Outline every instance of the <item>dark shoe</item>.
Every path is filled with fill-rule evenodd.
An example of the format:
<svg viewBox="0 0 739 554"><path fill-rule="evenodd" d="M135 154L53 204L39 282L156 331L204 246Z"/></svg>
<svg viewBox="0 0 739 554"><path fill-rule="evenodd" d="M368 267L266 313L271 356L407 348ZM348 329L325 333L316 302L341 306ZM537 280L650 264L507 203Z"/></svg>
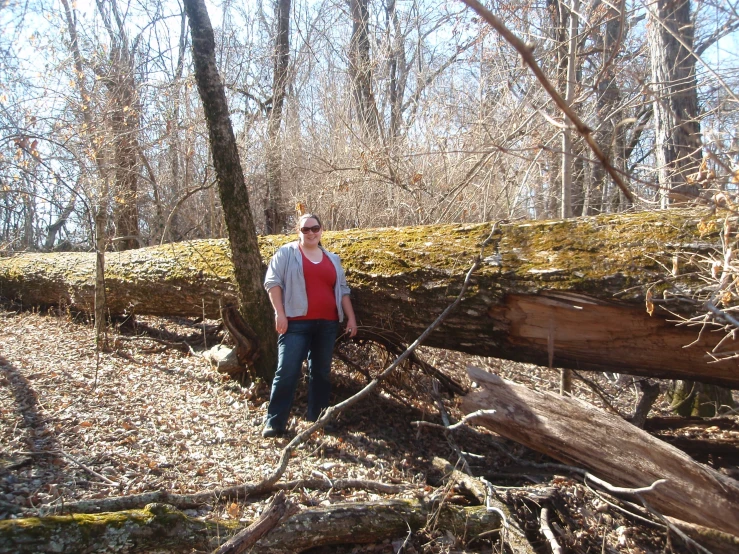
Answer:
<svg viewBox="0 0 739 554"><path fill-rule="evenodd" d="M262 435L265 438L272 438L281 437L284 433L284 431L271 426L272 425L268 424L263 428Z"/></svg>

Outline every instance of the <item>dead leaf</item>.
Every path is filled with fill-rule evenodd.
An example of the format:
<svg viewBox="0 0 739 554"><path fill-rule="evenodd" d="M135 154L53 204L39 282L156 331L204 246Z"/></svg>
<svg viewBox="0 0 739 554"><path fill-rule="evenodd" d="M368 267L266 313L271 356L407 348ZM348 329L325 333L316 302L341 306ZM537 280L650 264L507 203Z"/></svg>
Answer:
<svg viewBox="0 0 739 554"><path fill-rule="evenodd" d="M227 511L228 515L232 518L239 518L241 514L241 510L239 505L235 503L231 503L228 507Z"/></svg>

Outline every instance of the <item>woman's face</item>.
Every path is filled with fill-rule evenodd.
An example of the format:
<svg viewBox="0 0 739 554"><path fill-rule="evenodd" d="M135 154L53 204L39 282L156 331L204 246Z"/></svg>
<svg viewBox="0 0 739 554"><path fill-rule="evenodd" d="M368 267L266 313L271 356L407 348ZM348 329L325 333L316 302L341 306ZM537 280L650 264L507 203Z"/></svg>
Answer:
<svg viewBox="0 0 739 554"><path fill-rule="evenodd" d="M317 246L321 238L322 230L319 223L315 218L308 218L304 220L303 219L299 233L300 244L308 246ZM313 230L318 227L317 231Z"/></svg>

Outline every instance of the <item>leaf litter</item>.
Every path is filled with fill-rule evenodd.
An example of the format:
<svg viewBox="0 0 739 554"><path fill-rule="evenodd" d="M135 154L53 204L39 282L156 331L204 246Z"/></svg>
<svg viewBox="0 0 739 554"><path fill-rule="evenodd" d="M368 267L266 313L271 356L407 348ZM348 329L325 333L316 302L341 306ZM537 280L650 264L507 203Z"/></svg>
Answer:
<svg viewBox="0 0 739 554"><path fill-rule="evenodd" d="M288 439L263 439L260 434L269 395L265 387L248 387L220 374L193 348L177 349L145 335L118 342L116 329L110 333L115 350L95 355L93 327L80 316L17 310L0 307L0 519L50 513L65 503L162 490L182 494L260 481L273 470ZM403 497L430 494L442 485L442 477L430 464L435 455L456 463L455 447L464 452L473 474L486 476L532 532L533 544L541 546L545 540L534 535L538 525L534 498L546 494L556 508L554 528L560 542L569 552L617 552L642 553L684 550L667 540L665 531L624 516L579 482L559 475L544 479L516 469L504 450L519 458L540 461L540 455L482 429L455 432L452 444L441 431L412 425L413 420L440 423L438 400L428 376L407 368L388 381L371 399L340 415L333 431L316 433L297 449L281 480L353 478L409 485ZM555 374L546 368L467 356L454 352L424 349L424 359L461 381L467 363L488 367L500 375L539 390L554 390ZM496 544L467 545L442 529L428 528L411 540L316 549L312 552L396 552L401 542L405 552L492 552ZM377 350L363 352L367 376L335 360L334 393L336 403L358 391L372 372L387 362L387 356ZM291 500L305 508L347 501L365 502L389 497L367 490L311 490L304 487L291 492ZM209 505L187 513L198 517L238 519L246 524L257 517L269 498ZM628 414L635 398L632 390L591 374L616 408ZM193 332L192 323L158 318L139 318L150 327L185 336ZM305 428L305 382L299 388L291 422L293 433ZM597 405L603 401L591 388L577 380L575 395ZM455 397L443 395L443 404L454 422L461 417ZM471 503L462 491L449 492L449 502ZM666 412L664 403L655 409Z"/></svg>

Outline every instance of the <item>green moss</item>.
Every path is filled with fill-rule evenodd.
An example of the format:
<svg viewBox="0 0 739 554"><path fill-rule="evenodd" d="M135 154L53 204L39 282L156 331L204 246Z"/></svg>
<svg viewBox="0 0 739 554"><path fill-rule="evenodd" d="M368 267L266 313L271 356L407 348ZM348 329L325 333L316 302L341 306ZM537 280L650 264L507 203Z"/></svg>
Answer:
<svg viewBox="0 0 739 554"><path fill-rule="evenodd" d="M519 279L546 282L548 288L559 289L557 275L568 275L565 286L569 289L580 287L585 291L610 279L618 280L625 289L633 283L649 281L649 273L662 274L676 249L696 240L699 235L697 226L702 214L698 211L670 210L666 212L643 212L626 215L607 215L563 221L546 221L506 226L500 245L502 259L501 272L513 271Z"/></svg>
<svg viewBox="0 0 739 554"><path fill-rule="evenodd" d="M96 514L77 514L26 518L0 521L0 551L19 551L30 552L40 551L57 552L86 551L90 548L105 552L130 551L133 544L137 545L136 551L144 551L147 541L152 540L155 545L163 547L170 543L181 542L181 536L199 535L198 543L207 542L209 537L229 535L241 527L238 521L205 521L189 517L170 506L163 504L149 504L144 509Z"/></svg>

